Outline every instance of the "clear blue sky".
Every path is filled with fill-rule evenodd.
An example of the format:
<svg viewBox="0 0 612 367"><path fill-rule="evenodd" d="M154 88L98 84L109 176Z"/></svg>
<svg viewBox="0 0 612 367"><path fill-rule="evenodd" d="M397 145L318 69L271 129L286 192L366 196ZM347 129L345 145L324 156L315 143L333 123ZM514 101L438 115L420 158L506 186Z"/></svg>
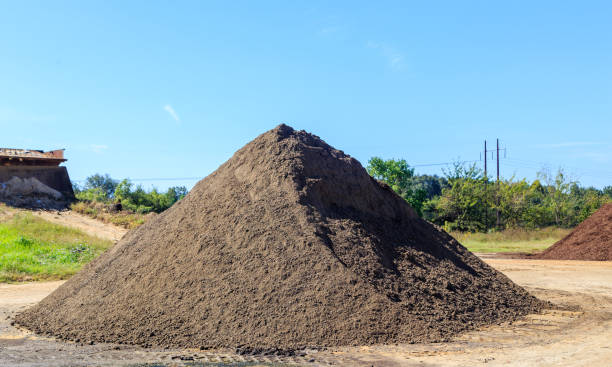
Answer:
<svg viewBox="0 0 612 367"><path fill-rule="evenodd" d="M501 161L502 175L533 178L543 164L555 169L562 165L585 185L612 186L612 3L608 1L382 1L378 2L338 1L191 1L4 1L0 13L0 146L45 149L66 148L70 176L77 181L97 172L135 179L205 177L252 138L282 122L314 133L365 163L372 156L406 159L412 165L479 159L484 139L500 138L508 156ZM194 185L195 180L172 181L143 181L144 186ZM416 167L419 173L441 173L440 166Z"/></svg>

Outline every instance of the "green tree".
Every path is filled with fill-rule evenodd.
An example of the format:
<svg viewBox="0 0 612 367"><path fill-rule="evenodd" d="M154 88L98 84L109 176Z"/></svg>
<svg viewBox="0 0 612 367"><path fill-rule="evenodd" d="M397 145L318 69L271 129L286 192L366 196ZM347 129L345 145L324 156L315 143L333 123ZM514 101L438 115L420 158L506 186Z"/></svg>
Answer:
<svg viewBox="0 0 612 367"><path fill-rule="evenodd" d="M99 189L103 193L104 197L108 199L112 198L116 188L118 184L118 181L113 179L107 174L103 175L99 174L94 174L94 175L87 177L84 186L84 190Z"/></svg>
<svg viewBox="0 0 612 367"><path fill-rule="evenodd" d="M409 185L415 190L421 189L425 191L427 199L433 199L433 198L441 195L443 188L448 186L448 181L444 177L440 177L436 175L418 175L414 174L410 181Z"/></svg>
<svg viewBox="0 0 612 367"><path fill-rule="evenodd" d="M543 170L538 173L539 178L546 183L545 189L547 190L545 197L544 204L548 209L553 218L555 226L567 226L568 219L568 215L572 206L571 199L572 199L571 192L572 187L576 185L576 182L571 180L564 171L560 168L554 176L548 170Z"/></svg>
<svg viewBox="0 0 612 367"><path fill-rule="evenodd" d="M443 226L448 230L473 231L482 231L486 229L485 220L487 216L491 217L491 201L493 197L492 192L493 185L487 184L482 172L475 164L469 165L459 162L454 164L451 168L443 171L449 186L443 188L441 195L425 205L426 211L431 221Z"/></svg>
<svg viewBox="0 0 612 367"><path fill-rule="evenodd" d="M374 178L384 182L388 185L411 205L419 215L422 215L423 205L427 197L426 189L413 187L412 182L414 175L414 169L410 167L404 159L397 160L393 159L384 160L378 157L372 157L368 162L367 169L368 173Z"/></svg>
<svg viewBox="0 0 612 367"><path fill-rule="evenodd" d="M601 190L591 187L582 187L577 180L572 179L561 168L553 174L548 171L541 171L533 182L513 177L490 183L481 170L475 164L469 165L459 162L444 170L444 177L417 175L405 160L384 160L374 156L368 163L368 172L374 177L387 183L413 206L423 218L440 225L448 230L471 231L488 231L496 221L496 211L500 213L499 229L516 227L529 228L539 228L548 226L569 227L576 226L606 203L612 201L612 186L608 186Z"/></svg>
<svg viewBox="0 0 612 367"><path fill-rule="evenodd" d="M121 200L122 206L127 209L139 213L147 213L153 211L159 213L169 208L176 202L184 197L187 193L187 189L181 186L169 188L165 193L160 193L157 189L153 188L150 192L146 192L141 185L134 187L133 183L124 178L117 186L114 194L115 198Z"/></svg>
<svg viewBox="0 0 612 367"><path fill-rule="evenodd" d="M612 186L607 186L603 188L602 192L606 195L611 199L612 199Z"/></svg>

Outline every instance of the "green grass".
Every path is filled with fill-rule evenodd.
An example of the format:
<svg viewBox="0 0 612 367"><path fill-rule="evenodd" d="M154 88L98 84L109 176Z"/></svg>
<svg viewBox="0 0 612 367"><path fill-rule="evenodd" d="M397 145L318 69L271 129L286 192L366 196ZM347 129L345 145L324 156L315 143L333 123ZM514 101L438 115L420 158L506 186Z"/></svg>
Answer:
<svg viewBox="0 0 612 367"><path fill-rule="evenodd" d="M81 267L112 245L112 242L88 235L79 230L51 223L36 217L29 213L18 213L3 220L0 224L0 282L9 282L33 280L44 280L65 279L77 272Z"/></svg>
<svg viewBox="0 0 612 367"><path fill-rule="evenodd" d="M509 229L501 231L496 231L488 233L472 233L452 232L451 235L456 238L459 242L473 252L522 252L527 253L538 252L544 250L569 233L572 229L567 229L552 227L532 230L518 229Z"/></svg>

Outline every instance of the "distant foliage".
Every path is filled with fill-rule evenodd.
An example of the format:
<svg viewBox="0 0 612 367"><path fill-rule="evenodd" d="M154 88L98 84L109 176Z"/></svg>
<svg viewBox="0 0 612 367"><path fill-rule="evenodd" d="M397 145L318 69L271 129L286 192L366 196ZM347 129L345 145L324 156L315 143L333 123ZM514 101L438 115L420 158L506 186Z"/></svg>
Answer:
<svg viewBox="0 0 612 367"><path fill-rule="evenodd" d="M612 199L612 186L607 186L602 189L603 193Z"/></svg>
<svg viewBox="0 0 612 367"><path fill-rule="evenodd" d="M113 179L107 174L103 175L99 174L95 174L88 177L82 187L73 183L73 188L76 194L81 196L84 200L95 201L104 201L112 199L116 188L119 182L119 181Z"/></svg>
<svg viewBox="0 0 612 367"><path fill-rule="evenodd" d="M165 192L159 192L155 188L150 191L146 191L141 185L134 186L134 184L126 179L120 181L112 179L108 174L104 175L96 174L87 178L83 187L75 186L74 189L76 198L81 201L114 204L120 203L122 208L137 213L143 214L151 212L160 213L170 207L187 194L187 190L184 186L171 187Z"/></svg>
<svg viewBox="0 0 612 367"><path fill-rule="evenodd" d="M129 180L125 179L116 186L114 197L119 200L124 208L131 210L137 213L144 213L153 212L160 213L168 208L187 194L187 189L184 187L170 187L165 193L161 193L154 189L148 192L143 189L141 185L134 186Z"/></svg>
<svg viewBox="0 0 612 367"><path fill-rule="evenodd" d="M369 162L367 169L372 176L387 183L413 206L422 217L445 228L449 231L476 232L484 232L494 229L519 228L533 229L551 226L567 228L574 227L589 216L607 202L612 201L612 185L601 190L582 187L561 169L554 174L547 171L540 172L536 180L529 182L525 179L503 179L498 183L484 176L483 171L475 165L456 163L449 169L444 171L444 177L421 175L415 175L405 160L383 160L375 156ZM496 214L498 210L500 214L500 222L498 228Z"/></svg>
<svg viewBox="0 0 612 367"><path fill-rule="evenodd" d="M422 215L422 210L423 204L427 198L427 193L426 189L417 187L413 185L414 169L409 166L405 160L396 160L394 159L384 160L378 157L374 157L369 160L367 168L368 173L373 177L388 184L393 190L410 203L413 208L417 211L419 215Z"/></svg>
<svg viewBox="0 0 612 367"><path fill-rule="evenodd" d="M416 175L411 178L410 183L411 187L415 190L421 190L425 191L426 199L429 200L441 195L443 189L449 185L448 181L446 178L435 175Z"/></svg>
<svg viewBox="0 0 612 367"><path fill-rule="evenodd" d="M469 166L458 163L449 170L444 171L447 184L442 190L440 195L429 200L424 205L424 216L431 221L442 225L446 224L447 230L474 231L482 231L486 228L485 220L490 211L490 185L486 185L486 180L481 171L473 165Z"/></svg>
<svg viewBox="0 0 612 367"><path fill-rule="evenodd" d="M85 189L97 189L101 191L104 196L108 199L112 198L118 184L118 181L111 178L109 174L102 175L98 174L94 174L86 179Z"/></svg>

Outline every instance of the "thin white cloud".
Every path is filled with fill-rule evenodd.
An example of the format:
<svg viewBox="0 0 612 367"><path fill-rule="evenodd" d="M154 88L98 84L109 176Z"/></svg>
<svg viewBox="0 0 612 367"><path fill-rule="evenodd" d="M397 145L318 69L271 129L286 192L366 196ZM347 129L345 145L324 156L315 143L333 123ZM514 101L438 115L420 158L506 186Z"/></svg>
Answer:
<svg viewBox="0 0 612 367"><path fill-rule="evenodd" d="M538 145L538 147L547 148L558 148L575 147L601 145L605 143L597 142L579 141L575 141L573 142L565 142L548 144L544 144Z"/></svg>
<svg viewBox="0 0 612 367"><path fill-rule="evenodd" d="M350 33L346 26L333 24L329 24L323 26L317 30L316 29L316 34L319 39L329 41L337 41L335 42L345 41L350 38Z"/></svg>
<svg viewBox="0 0 612 367"><path fill-rule="evenodd" d="M612 153L600 152L588 152L581 154L577 155L577 157L580 157L592 160L598 162L603 163L607 163L611 161L612 159Z"/></svg>
<svg viewBox="0 0 612 367"><path fill-rule="evenodd" d="M94 153L101 153L109 148L107 145L101 144L92 144L91 143L90 148Z"/></svg>
<svg viewBox="0 0 612 367"><path fill-rule="evenodd" d="M7 122L35 122L33 123L42 122L53 122L57 120L57 116L31 113L26 111L20 111L13 108L8 107L0 106L0 121Z"/></svg>
<svg viewBox="0 0 612 367"><path fill-rule="evenodd" d="M367 47L373 49L378 50L381 54L387 61L389 67L397 71L404 69L405 65L405 57L401 52L394 48L383 43L368 41L367 43Z"/></svg>
<svg viewBox="0 0 612 367"><path fill-rule="evenodd" d="M347 35L347 31L346 27L339 25L329 25L323 27L318 30L317 34L324 37L331 36L329 37L334 36L334 38L343 38Z"/></svg>
<svg viewBox="0 0 612 367"><path fill-rule="evenodd" d="M329 26L327 27L321 28L318 32L319 35L325 35L332 34L338 32L340 28L336 26Z"/></svg>
<svg viewBox="0 0 612 367"><path fill-rule="evenodd" d="M180 119L176 112L171 105L168 104L163 107L163 109L178 123L180 123L181 120Z"/></svg>

